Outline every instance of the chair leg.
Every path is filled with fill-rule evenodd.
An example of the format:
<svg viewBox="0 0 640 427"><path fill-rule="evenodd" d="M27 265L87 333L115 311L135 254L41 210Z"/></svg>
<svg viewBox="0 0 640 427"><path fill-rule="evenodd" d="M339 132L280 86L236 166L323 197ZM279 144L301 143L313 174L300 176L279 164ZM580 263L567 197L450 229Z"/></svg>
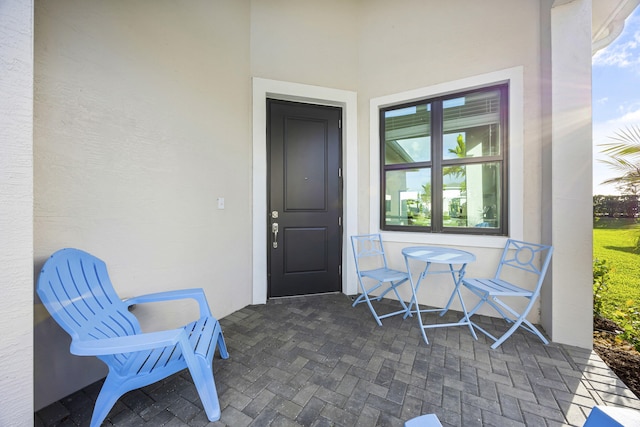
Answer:
<svg viewBox="0 0 640 427"><path fill-rule="evenodd" d="M524 322L528 328L524 328L530 332L535 334L545 345L549 343L547 339L540 333L538 329L529 322L524 319L520 318L514 322L512 326L499 338L495 342L490 348L495 349L498 347L518 329Z"/></svg>
<svg viewBox="0 0 640 427"><path fill-rule="evenodd" d="M467 312L468 317L473 316L480 308L485 303L491 306L495 311L501 315L503 319L509 323L512 323L514 320L509 317L500 307L496 302L499 303L501 302L494 297L495 302L488 298L490 295L476 290L472 288L466 287L481 299L473 309ZM517 318L517 313L513 313L514 314ZM509 309L506 305L504 308Z"/></svg>
<svg viewBox="0 0 640 427"><path fill-rule="evenodd" d="M360 281L360 287L362 291L361 295L356 299L352 305L352 307L354 307L358 304L362 302L364 298L369 299L369 293L374 291L382 286L382 282L377 283L376 285L367 290L361 280Z"/></svg>
<svg viewBox="0 0 640 427"><path fill-rule="evenodd" d="M379 288L383 283L379 283L368 290L365 287L361 280L360 282L360 287L363 293L353 302L352 307L354 307L358 304L362 302L366 302L368 306L378 325L383 326L370 300L369 296L369 292Z"/></svg>
<svg viewBox="0 0 640 427"><path fill-rule="evenodd" d="M90 427L100 427L112 408L118 400L127 390L120 390L119 381L116 380L108 374L97 398L91 420Z"/></svg>
<svg viewBox="0 0 640 427"><path fill-rule="evenodd" d="M496 349L498 347L517 330L520 326L522 322L522 319L517 319L513 324L499 339L497 339L491 347L492 349Z"/></svg>
<svg viewBox="0 0 640 427"><path fill-rule="evenodd" d="M479 309L482 305L486 303L488 295L483 295L475 294L480 297L480 301L471 310L467 312L467 316L470 317L474 315Z"/></svg>
<svg viewBox="0 0 640 427"><path fill-rule="evenodd" d="M497 311L506 319L510 322L510 319L504 315L502 311L496 307L494 303L488 299L489 295L484 293L478 292L474 289L469 289L477 296L481 299L470 311L467 311L462 301L462 307L465 315L461 321L465 320L469 322L469 326L471 330L473 336L477 339L475 332L475 328L481 332L495 342L497 338L486 330L475 323L470 318L486 303L493 307Z"/></svg>
<svg viewBox="0 0 640 427"><path fill-rule="evenodd" d="M368 295L368 293L365 298L366 300L367 305L368 305L370 310L376 321L379 326L382 326L381 320L380 319L372 304Z"/></svg>
<svg viewBox="0 0 640 427"><path fill-rule="evenodd" d="M512 309L498 298L494 297L494 301L514 316L514 319L512 319L505 317L506 320L514 322L514 324L498 341L501 343L492 348L495 348L503 342L521 325L524 329L534 334L546 345L548 341L537 328L526 319L526 317L531 309L535 300L534 298L528 298L531 300L522 313L518 313Z"/></svg>
<svg viewBox="0 0 640 427"><path fill-rule="evenodd" d="M194 377L194 382L208 418L212 422L220 419L221 413L215 381L213 375L212 367L204 357L196 355L202 372L201 376L197 381Z"/></svg>
<svg viewBox="0 0 640 427"><path fill-rule="evenodd" d="M198 354L194 354L193 350L189 344L188 340L186 336L180 339L180 344L184 358L208 418L211 422L219 420L221 414L217 391L215 384L211 362L205 356Z"/></svg>
<svg viewBox="0 0 640 427"><path fill-rule="evenodd" d="M536 327L527 320L526 319L522 322L526 325L526 327L522 327L526 329L529 328L528 330L538 336L539 338L545 345L549 343L549 342Z"/></svg>
<svg viewBox="0 0 640 427"><path fill-rule="evenodd" d="M389 292L393 290L396 294L397 296L397 292L396 288L401 284L407 281L409 279L404 279L397 282L389 282L390 286L376 298L380 300Z"/></svg>
<svg viewBox="0 0 640 427"><path fill-rule="evenodd" d="M450 297L447 303L440 313L439 315L444 316L449 309L453 301L456 294L459 295L459 288L461 284L461 279L460 274L464 275L460 272L458 277L456 277L456 270L454 270L453 265L449 265L449 269L455 285L454 291L452 292ZM463 300L460 298L461 302Z"/></svg>
<svg viewBox="0 0 640 427"><path fill-rule="evenodd" d="M354 307L358 304L362 302L366 294L362 293L355 299L352 305L352 307Z"/></svg>
<svg viewBox="0 0 640 427"><path fill-rule="evenodd" d="M374 286L367 290L360 279L360 287L362 291L362 294L356 298L352 304L353 307L362 302L366 302L378 325L382 326L381 319L403 313L405 313L405 317L412 316L406 304L401 297L397 290L397 287L407 281L409 279L403 279L396 282L379 282ZM398 300L403 308L402 310L382 315L383 316L378 315L371 302L371 298L369 294L373 291L381 287L385 283L389 283L389 287L384 290L379 296L374 296L373 299L379 302L388 292L393 290Z"/></svg>
<svg viewBox="0 0 640 427"><path fill-rule="evenodd" d="M217 336L217 343L221 359L228 359L229 355L224 337L221 328L218 321L216 320L217 323L216 328L216 332L213 333L218 335Z"/></svg>
<svg viewBox="0 0 640 427"><path fill-rule="evenodd" d="M393 288L392 288L396 296L398 301L399 301L403 308L403 309L408 316L403 317L405 318L408 317L412 317L412 315L409 309L397 290L397 286L407 281L409 279L405 279L395 284L392 284Z"/></svg>
<svg viewBox="0 0 640 427"><path fill-rule="evenodd" d="M518 313L511 308L496 297L489 299L489 295L475 292L481 299L473 309L467 312L467 319L476 313L483 304L487 303L502 316L505 321L512 324L508 330L503 335L498 338L487 332L476 324L472 325L479 330L492 339L495 343L490 347L495 350L521 326L528 331L536 335L544 344L548 344L548 341L537 328L525 318L533 305L533 301L530 297L530 302L522 313ZM513 318L506 314L505 311L509 312Z"/></svg>

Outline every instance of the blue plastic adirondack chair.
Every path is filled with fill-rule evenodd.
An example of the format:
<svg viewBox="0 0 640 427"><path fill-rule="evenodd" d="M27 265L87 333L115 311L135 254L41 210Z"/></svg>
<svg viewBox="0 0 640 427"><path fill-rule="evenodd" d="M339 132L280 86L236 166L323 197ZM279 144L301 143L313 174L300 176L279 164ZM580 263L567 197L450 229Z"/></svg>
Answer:
<svg viewBox="0 0 640 427"><path fill-rule="evenodd" d="M539 297L544 278L552 256L553 246L544 245L509 239L506 244L495 274L493 278L462 278L462 285L481 298L478 304L471 310L467 314L469 318L475 314L479 308L486 303L494 309L512 326L499 337L495 337L477 324L472 322L473 327L479 330L493 340L492 349L497 348L520 327L536 335L545 345L549 342L536 327L526 319L535 302ZM523 283L514 283L505 278L509 270L518 270L526 272L532 279L533 285L526 288ZM517 297L524 298L527 302L525 308L519 312L509 305L503 298L515 298Z"/></svg>
<svg viewBox="0 0 640 427"><path fill-rule="evenodd" d="M117 400L127 392L154 383L188 367L209 420L214 421L220 419L220 408L212 370L212 361L217 344L222 359L229 357L219 322L212 316L203 289L189 289L150 294L122 301L117 295L110 281L105 263L94 256L80 250L68 248L57 251L45 264L38 279L37 294L55 321L73 338L70 348L71 353L82 356L96 356L108 366L109 372L97 399L91 421L91 427L99 427ZM182 299L194 298L199 304L200 318L182 328L157 332L143 333L135 316L127 309L134 304Z"/></svg>
<svg viewBox="0 0 640 427"><path fill-rule="evenodd" d="M591 412L582 427L623 427L640 426L640 411L631 408L607 406L603 405L598 405L593 407Z"/></svg>

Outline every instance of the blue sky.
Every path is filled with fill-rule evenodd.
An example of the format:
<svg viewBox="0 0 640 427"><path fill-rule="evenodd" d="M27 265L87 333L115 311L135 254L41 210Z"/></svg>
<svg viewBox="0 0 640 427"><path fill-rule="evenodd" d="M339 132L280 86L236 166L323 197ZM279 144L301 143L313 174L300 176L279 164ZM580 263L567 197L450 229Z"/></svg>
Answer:
<svg viewBox="0 0 640 427"><path fill-rule="evenodd" d="M619 173L599 161L607 157L599 153L603 150L599 145L614 142L611 138L619 131L633 125L640 126L640 7L636 7L634 13L627 18L623 32L612 44L596 53L593 57L592 82L594 162L593 169L593 194L620 194L614 186L600 184L606 179L619 176Z"/></svg>

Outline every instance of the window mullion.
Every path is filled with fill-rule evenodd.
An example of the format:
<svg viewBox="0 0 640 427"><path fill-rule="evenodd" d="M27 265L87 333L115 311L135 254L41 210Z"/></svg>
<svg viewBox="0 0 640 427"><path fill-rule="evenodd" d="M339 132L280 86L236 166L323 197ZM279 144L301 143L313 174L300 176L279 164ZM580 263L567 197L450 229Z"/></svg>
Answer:
<svg viewBox="0 0 640 427"><path fill-rule="evenodd" d="M432 162L417 162L413 163L408 163L398 164L384 165L384 171L403 170L408 170L420 168L428 168L432 167Z"/></svg>
<svg viewBox="0 0 640 427"><path fill-rule="evenodd" d="M488 163L503 162L503 156L486 156L484 157L471 157L455 159L442 160L441 164L442 166L461 165L468 165Z"/></svg>
<svg viewBox="0 0 640 427"><path fill-rule="evenodd" d="M431 149L432 167L431 171L432 187L432 193L431 197L432 205L432 232L441 232L443 228L443 184L442 169L443 147L443 125L442 100L437 100L432 102L432 111L431 130L432 140Z"/></svg>

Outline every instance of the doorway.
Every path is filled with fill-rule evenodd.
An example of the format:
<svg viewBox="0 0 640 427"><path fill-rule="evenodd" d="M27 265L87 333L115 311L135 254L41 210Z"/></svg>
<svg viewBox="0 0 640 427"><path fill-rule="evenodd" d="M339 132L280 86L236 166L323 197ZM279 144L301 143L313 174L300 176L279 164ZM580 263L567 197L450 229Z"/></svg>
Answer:
<svg viewBox="0 0 640 427"><path fill-rule="evenodd" d="M341 291L342 286L342 223L343 219L342 192L342 155L341 126L342 108L269 99L267 105L267 186L268 196L267 253L268 294L270 298Z"/></svg>

